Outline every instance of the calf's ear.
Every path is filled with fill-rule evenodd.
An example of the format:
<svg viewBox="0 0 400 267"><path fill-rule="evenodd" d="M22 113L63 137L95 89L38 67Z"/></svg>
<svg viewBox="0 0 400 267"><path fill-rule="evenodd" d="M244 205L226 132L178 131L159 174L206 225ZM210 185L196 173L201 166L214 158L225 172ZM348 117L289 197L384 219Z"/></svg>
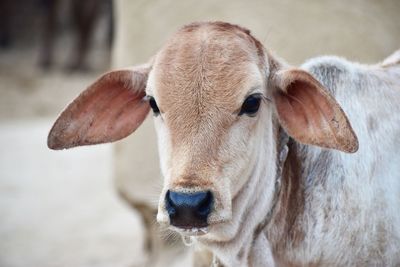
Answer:
<svg viewBox="0 0 400 267"><path fill-rule="evenodd" d="M344 112L328 90L307 72L299 69L279 70L274 77L274 89L273 94L279 121L288 134L301 143L315 145L327 148L335 149L350 153L358 151L358 140Z"/></svg>
<svg viewBox="0 0 400 267"><path fill-rule="evenodd" d="M111 142L121 139L127 136L137 129L144 120L150 109L148 102L144 100L146 84L150 66L143 66L130 69L112 71L103 75L70 103L57 119L49 133L47 142L49 148L58 150L72 147Z"/></svg>

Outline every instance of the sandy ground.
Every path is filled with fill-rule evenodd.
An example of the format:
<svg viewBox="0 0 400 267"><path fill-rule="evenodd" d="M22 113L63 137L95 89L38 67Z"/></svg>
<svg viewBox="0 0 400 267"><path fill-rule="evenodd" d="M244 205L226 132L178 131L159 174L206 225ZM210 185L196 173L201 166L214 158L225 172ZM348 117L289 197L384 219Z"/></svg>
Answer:
<svg viewBox="0 0 400 267"><path fill-rule="evenodd" d="M45 145L45 139L51 120L29 120L31 121L3 122L0 128L0 144L3 151L0 156L0 199L0 266L131 266L135 264L140 267L145 257L131 257L140 254L143 237L140 232L140 221L136 214L123 206L114 193L112 183L112 154L110 145L83 148L62 152L49 151Z"/></svg>
<svg viewBox="0 0 400 267"><path fill-rule="evenodd" d="M46 145L46 137L53 121L63 107L100 73L106 70L104 62L90 73L82 74L67 74L60 69L49 72L44 72L35 67L36 60L34 51L15 51L0 54L0 227L0 267L15 267L38 266L46 267L67 266L145 266L146 258L143 247L143 226L137 213L129 208L119 199L114 188L112 145L104 145L61 151L50 151ZM158 263L152 263L151 266L189 266L190 257L180 251L171 250L160 256Z"/></svg>

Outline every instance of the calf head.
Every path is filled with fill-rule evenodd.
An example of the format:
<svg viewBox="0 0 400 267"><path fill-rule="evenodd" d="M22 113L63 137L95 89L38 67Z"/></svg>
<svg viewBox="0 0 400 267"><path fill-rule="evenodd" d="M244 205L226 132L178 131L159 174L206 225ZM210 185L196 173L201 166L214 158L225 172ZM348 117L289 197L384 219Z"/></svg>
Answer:
<svg viewBox="0 0 400 267"><path fill-rule="evenodd" d="M269 54L248 30L226 23L215 22L190 24L178 31L155 56L149 65L107 73L74 100L59 117L49 134L48 145L54 149L115 141L132 133L143 121L151 107L158 136L161 170L164 177L164 185L159 202L158 221L186 234L193 235L203 234L213 230L215 225L221 226L232 222L232 203L254 173L256 165L276 161L276 146L277 130L281 127L298 142L350 152L357 151L357 139L344 113L335 100L321 84L305 71L288 67Z"/></svg>

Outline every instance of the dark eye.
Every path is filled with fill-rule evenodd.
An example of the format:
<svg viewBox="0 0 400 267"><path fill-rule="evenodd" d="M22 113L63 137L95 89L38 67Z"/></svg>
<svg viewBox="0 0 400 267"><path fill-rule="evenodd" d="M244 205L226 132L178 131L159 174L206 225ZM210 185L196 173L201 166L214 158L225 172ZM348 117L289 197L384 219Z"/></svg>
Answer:
<svg viewBox="0 0 400 267"><path fill-rule="evenodd" d="M262 95L260 94L254 94L247 97L242 105L239 115L246 114L250 116L254 116L255 114L259 109L261 100L262 100Z"/></svg>
<svg viewBox="0 0 400 267"><path fill-rule="evenodd" d="M157 115L161 112L160 111L154 98L155 97L149 97L149 103L155 115Z"/></svg>

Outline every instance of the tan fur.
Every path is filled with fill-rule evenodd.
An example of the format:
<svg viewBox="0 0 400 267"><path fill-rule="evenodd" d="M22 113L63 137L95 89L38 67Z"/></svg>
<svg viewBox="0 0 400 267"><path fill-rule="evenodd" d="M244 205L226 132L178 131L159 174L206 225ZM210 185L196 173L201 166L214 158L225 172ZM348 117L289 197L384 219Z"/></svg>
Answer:
<svg viewBox="0 0 400 267"><path fill-rule="evenodd" d="M184 192L211 191L214 197L212 211L208 217L206 230L195 228L173 228L199 243L213 253L217 262L233 267L271 265L273 261L282 266L326 266L363 265L397 262L397 229L390 233L396 219L388 203L395 203L396 169L388 160L378 163L370 149L381 152L381 158L385 157L373 138L379 131L379 144L386 144L385 152L393 148L393 136L371 122L379 117L375 111L366 123L356 119L368 115L363 105L372 99L367 97L379 90L384 94L397 96L388 86L397 87L397 69L385 66L386 74L380 73L386 80L367 68L334 59L310 66L310 71L292 68L265 50L249 31L238 26L220 22L190 24L184 27L173 36L155 57L147 79L146 94L154 98L160 110L154 118L158 135L161 168L164 178L164 187L160 198L157 221L169 227L169 216L165 206L165 195L168 190ZM256 116L238 115L244 100L254 92L264 97ZM347 152L355 152L358 148L358 140L342 108L338 103L340 99L351 115L363 142L363 154L359 152L352 157L340 152L321 148L331 148ZM368 93L349 100L343 92L344 85L350 86L353 94L365 89ZM381 175L388 185L377 183L375 175L367 172L369 168ZM112 121L114 112L100 113L102 118ZM363 220L350 225L353 217L363 215ZM387 126L395 134L399 122ZM390 172L382 172L381 164L389 164ZM342 84L340 76L354 69ZM136 128L143 114L132 121ZM364 218L373 211L377 212L371 220ZM280 136L285 132L291 136L288 141ZM55 139L63 135L63 131L56 131ZM80 104L77 109L66 109L78 114ZM384 191L389 192L388 199L376 196L385 196ZM390 221L381 221L386 216L392 216ZM360 259L355 256L355 252L362 253ZM145 88L143 78L139 88ZM68 111L61 116L71 116ZM371 133L364 133L369 126ZM74 103L79 103L83 100L78 98ZM379 113L387 110L379 108ZM386 134L383 141L382 132Z"/></svg>
<svg viewBox="0 0 400 267"><path fill-rule="evenodd" d="M264 63L263 51L257 41L242 28L223 23L213 24L193 24L186 26L173 36L157 56L154 66L154 75L156 79L154 85L158 89L157 102L162 114L163 119L170 132L172 145L171 162L179 162L172 171L172 175L178 179L173 184L180 187L184 184L188 185L188 180L194 180L193 185L203 185L202 189L211 183L206 181L218 175L218 168L224 164L218 156L219 147L232 124L236 122L238 113L245 96L244 88L249 89L254 86L248 70L255 61L261 67ZM153 88L149 88L150 93Z"/></svg>
<svg viewBox="0 0 400 267"><path fill-rule="evenodd" d="M284 251L288 246L287 241L291 240L291 245L295 247L304 239L304 234L303 230L298 228L299 223L298 221L303 213L305 208L304 191L304 185L301 176L302 171L300 165L301 159L296 147L296 145L292 140L288 146L289 148L289 153L286 161L283 167L282 180L282 185L281 193L277 202L278 204L276 213L271 224L275 226L269 231L268 238L272 244L274 244L273 250L279 253L279 251Z"/></svg>
<svg viewBox="0 0 400 267"><path fill-rule="evenodd" d="M400 50L398 50L384 60L381 64L382 67L384 68L388 68L393 67L397 65L400 65Z"/></svg>

